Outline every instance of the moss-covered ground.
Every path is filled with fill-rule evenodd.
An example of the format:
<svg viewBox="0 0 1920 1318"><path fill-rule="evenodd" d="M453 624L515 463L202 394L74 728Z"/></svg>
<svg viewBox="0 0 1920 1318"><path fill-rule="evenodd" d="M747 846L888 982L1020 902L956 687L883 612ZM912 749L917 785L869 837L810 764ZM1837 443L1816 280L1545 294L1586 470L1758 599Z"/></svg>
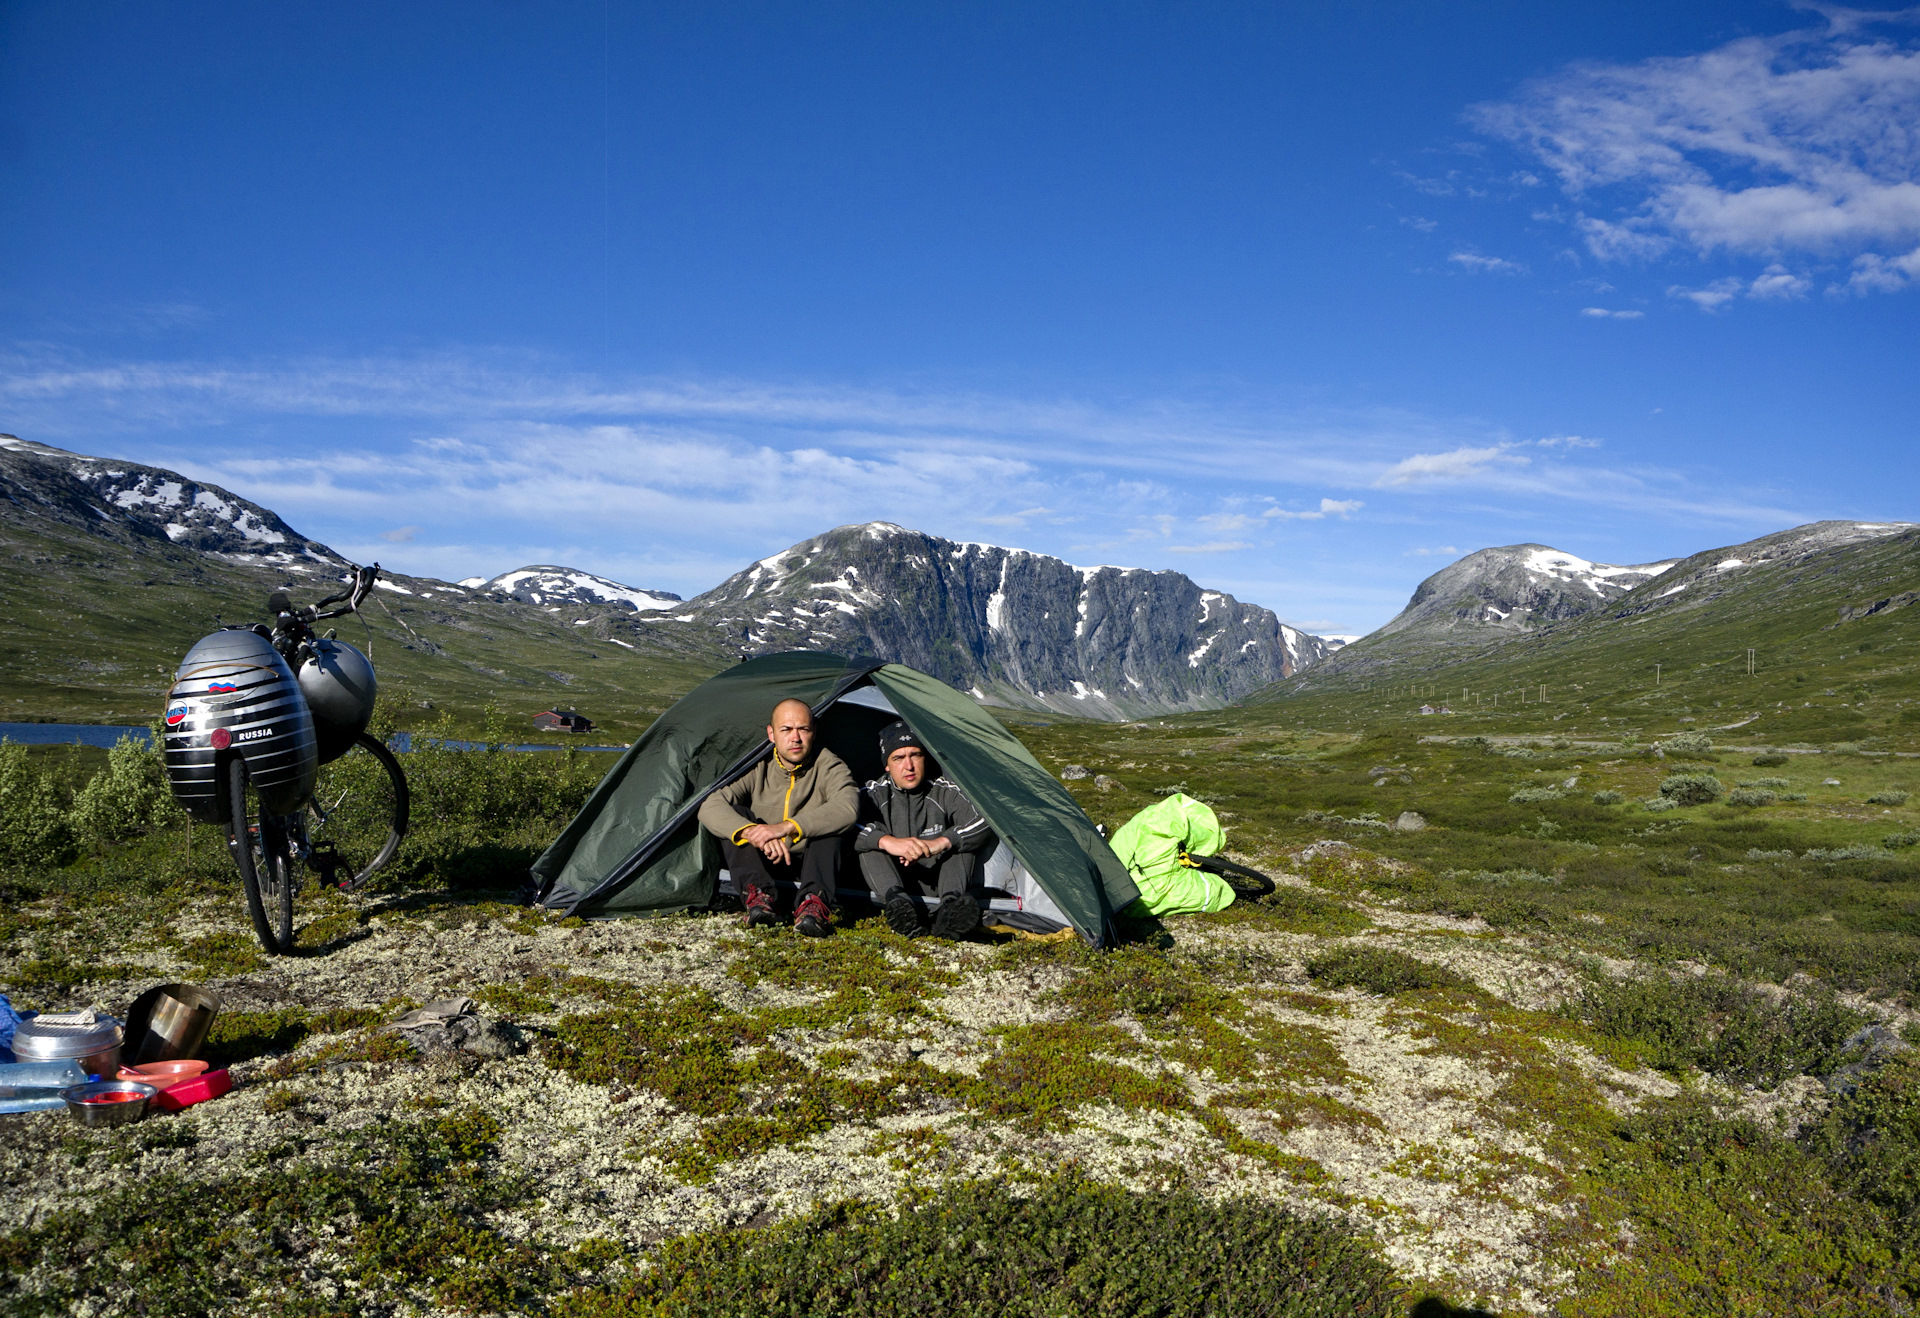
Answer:
<svg viewBox="0 0 1920 1318"><path fill-rule="evenodd" d="M208 829L80 847L62 867L14 866L0 880L0 981L19 1007L124 1006L146 985L179 978L209 985L226 1003L208 1050L238 1081L226 1099L117 1130L82 1131L62 1114L0 1119L0 1310L28 1313L1405 1313L1424 1296L1500 1312L1628 1313L1901 1313L1920 1295L1920 1067L1908 1049L1920 938L1920 850L1896 840L1920 827L1912 759L1805 747L1783 758L1766 744L1654 751L1638 742L1436 739L1421 726L1349 734L1290 727L1269 708L1119 727L1062 723L1018 728L1047 767L1087 766L1068 786L1109 826L1173 789L1213 803L1237 856L1277 876L1275 892L1217 915L1136 922L1113 951L999 935L962 945L900 939L872 920L818 942L708 916L602 923L546 920L485 886L564 814L572 781L508 781L518 767L421 764L446 801L398 878L351 898L303 893L297 953L268 959L251 946L236 882ZM422 1055L382 1026L415 1005L456 994L514 1028L514 1056ZM1677 767L1737 782L1782 779L1771 804L1646 807ZM515 808L504 826L459 803L471 795ZM463 867L452 859L492 844L509 858Z"/></svg>

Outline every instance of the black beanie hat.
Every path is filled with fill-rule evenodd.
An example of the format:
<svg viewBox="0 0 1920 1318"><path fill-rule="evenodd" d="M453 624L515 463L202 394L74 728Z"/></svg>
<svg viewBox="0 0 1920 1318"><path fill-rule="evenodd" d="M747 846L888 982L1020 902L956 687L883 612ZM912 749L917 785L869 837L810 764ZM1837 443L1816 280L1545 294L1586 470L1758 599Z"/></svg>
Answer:
<svg viewBox="0 0 1920 1318"><path fill-rule="evenodd" d="M911 746L925 751L925 746L904 721L895 721L882 729L879 735L880 752L884 763L899 748Z"/></svg>

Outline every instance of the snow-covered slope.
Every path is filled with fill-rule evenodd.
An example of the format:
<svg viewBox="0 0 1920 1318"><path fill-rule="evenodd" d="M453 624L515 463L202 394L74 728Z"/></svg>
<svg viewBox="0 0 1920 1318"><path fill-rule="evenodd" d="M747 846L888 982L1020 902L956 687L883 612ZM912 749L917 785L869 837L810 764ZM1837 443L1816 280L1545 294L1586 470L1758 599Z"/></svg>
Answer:
<svg viewBox="0 0 1920 1318"><path fill-rule="evenodd" d="M550 565L531 565L488 579L469 578L459 583L483 594L504 596L526 603L548 606L570 604L611 606L638 612L672 609L682 602L680 596L669 592L644 590L619 583L573 568Z"/></svg>
<svg viewBox="0 0 1920 1318"><path fill-rule="evenodd" d="M214 485L196 483L175 472L114 459L88 457L8 435L0 435L0 457L11 459L0 468L0 496L36 507L41 514L84 523L89 517L135 536L163 536L172 543L239 562L302 568L345 566L343 560L324 545L304 538L270 510Z"/></svg>
<svg viewBox="0 0 1920 1318"><path fill-rule="evenodd" d="M1620 596L1673 567L1672 562L1622 566L1597 562L1538 543L1482 549L1461 559L1420 583L1405 609L1374 635L1389 635L1402 632L1461 633L1458 639L1473 639L1492 631L1524 632L1544 623L1576 616Z"/></svg>
<svg viewBox="0 0 1920 1318"><path fill-rule="evenodd" d="M885 522L838 528L757 562L674 613L717 626L743 649L757 654L799 647L871 655L912 665L992 702L1048 708L1092 717L1123 717L1217 706L1319 661L1326 649L1318 638L1280 623L1272 612L1197 585L1183 574L1111 567L1076 567L1057 558L999 546L954 542Z"/></svg>

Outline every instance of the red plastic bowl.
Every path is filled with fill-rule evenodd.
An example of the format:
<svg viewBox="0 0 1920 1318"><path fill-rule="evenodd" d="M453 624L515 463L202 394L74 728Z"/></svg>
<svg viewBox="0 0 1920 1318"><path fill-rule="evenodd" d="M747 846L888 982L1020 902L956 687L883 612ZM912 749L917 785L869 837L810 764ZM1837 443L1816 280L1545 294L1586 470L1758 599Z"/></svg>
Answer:
<svg viewBox="0 0 1920 1318"><path fill-rule="evenodd" d="M159 1092L153 1100L153 1106L162 1111L173 1112L228 1093L232 1088L229 1070L220 1069L174 1083Z"/></svg>
<svg viewBox="0 0 1920 1318"><path fill-rule="evenodd" d="M163 1090L183 1081L200 1075L208 1069L208 1063L200 1060L174 1060L121 1068L120 1079L147 1083Z"/></svg>

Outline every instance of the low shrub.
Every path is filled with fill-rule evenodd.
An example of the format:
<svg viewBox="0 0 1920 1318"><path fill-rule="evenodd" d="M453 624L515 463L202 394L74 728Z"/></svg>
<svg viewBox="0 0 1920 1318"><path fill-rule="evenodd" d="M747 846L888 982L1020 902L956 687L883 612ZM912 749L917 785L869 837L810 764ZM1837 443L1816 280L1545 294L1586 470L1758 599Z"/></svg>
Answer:
<svg viewBox="0 0 1920 1318"><path fill-rule="evenodd" d="M1767 752L1752 757L1751 764L1755 767L1776 767L1784 765L1788 762L1789 757L1783 753L1775 752Z"/></svg>
<svg viewBox="0 0 1920 1318"><path fill-rule="evenodd" d="M1724 790L1723 784L1715 777L1709 774L1680 773L1668 776L1660 785L1660 794L1677 805L1690 806L1710 803L1720 797Z"/></svg>
<svg viewBox="0 0 1920 1318"><path fill-rule="evenodd" d="M154 828L182 823L186 817L173 800L167 785L161 753L129 735L121 737L109 751L107 767L86 782L74 799L70 817L75 833L95 841L110 843L128 840Z"/></svg>
<svg viewBox="0 0 1920 1318"><path fill-rule="evenodd" d="M1796 854L1791 849L1781 850L1767 850L1756 848L1751 848L1745 854L1745 859L1756 861L1781 860L1793 860Z"/></svg>
<svg viewBox="0 0 1920 1318"><path fill-rule="evenodd" d="M1838 861L1862 859L1886 859L1892 854L1886 849L1868 844L1856 844L1838 848L1812 848L1803 853L1803 859L1818 861Z"/></svg>
<svg viewBox="0 0 1920 1318"><path fill-rule="evenodd" d="M1887 835L1883 840L1883 845L1890 849L1905 848L1920 844L1920 831L1904 831Z"/></svg>
<svg viewBox="0 0 1920 1318"><path fill-rule="evenodd" d="M1759 807L1773 803L1777 798L1773 792L1761 789L1741 787L1730 792L1727 799L1729 805L1741 807Z"/></svg>
<svg viewBox="0 0 1920 1318"><path fill-rule="evenodd" d="M25 745L0 740L0 864L59 864L71 857L75 836L67 815L71 794L57 775L30 760Z"/></svg>
<svg viewBox="0 0 1920 1318"><path fill-rule="evenodd" d="M1687 731L1676 734L1657 743L1660 748L1670 753L1677 752L1685 754L1701 754L1710 753L1713 748L1711 740L1704 732L1694 731Z"/></svg>
<svg viewBox="0 0 1920 1318"><path fill-rule="evenodd" d="M1694 1067L1735 1083L1749 1083L1768 1089L1797 1074L1827 1075L1852 1058L1844 1041L1872 1018L1842 1005L1829 992L1781 999L1722 975L1620 979L1595 979L1561 1011L1608 1035L1640 1044L1655 1068L1675 1072Z"/></svg>
<svg viewBox="0 0 1920 1318"><path fill-rule="evenodd" d="M1874 793L1866 798L1869 803L1890 806L1903 806L1909 801L1909 793L1902 790L1890 789Z"/></svg>
<svg viewBox="0 0 1920 1318"><path fill-rule="evenodd" d="M1561 800L1566 795L1561 789L1550 787L1525 788L1514 791L1508 798L1510 803L1530 804Z"/></svg>
<svg viewBox="0 0 1920 1318"><path fill-rule="evenodd" d="M1427 989L1470 986L1471 982L1451 971L1390 948L1349 945L1332 950L1309 961L1306 966L1309 977L1329 987L1358 987L1382 996Z"/></svg>
<svg viewBox="0 0 1920 1318"><path fill-rule="evenodd" d="M826 1206L792 1222L756 1230L720 1230L676 1239L658 1247L649 1265L616 1283L569 1294L553 1310L558 1318L605 1314L670 1314L693 1318L735 1314L947 1315L951 1318L1033 1318L1061 1314L1256 1314L1284 1318L1336 1313L1381 1318L1406 1312L1407 1298L1388 1267L1346 1225L1251 1198L1210 1200L1186 1190L1133 1192L1068 1173L1021 1192L1002 1181L959 1183L911 1200L897 1211L857 1202Z"/></svg>
<svg viewBox="0 0 1920 1318"><path fill-rule="evenodd" d="M1624 799L1623 793L1612 790L1602 790L1594 793L1592 798L1595 805L1608 806L1620 804Z"/></svg>
<svg viewBox="0 0 1920 1318"><path fill-rule="evenodd" d="M1677 804L1674 800L1664 796L1657 796L1643 801L1642 806L1646 811L1656 813L1668 811L1676 808Z"/></svg>

